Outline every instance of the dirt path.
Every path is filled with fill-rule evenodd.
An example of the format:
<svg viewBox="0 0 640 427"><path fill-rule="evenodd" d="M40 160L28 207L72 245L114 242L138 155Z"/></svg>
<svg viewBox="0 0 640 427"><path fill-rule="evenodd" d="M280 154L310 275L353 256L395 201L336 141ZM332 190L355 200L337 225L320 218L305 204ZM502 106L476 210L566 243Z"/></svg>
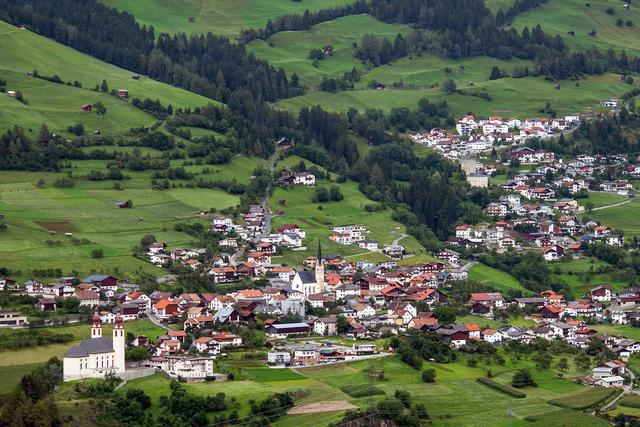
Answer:
<svg viewBox="0 0 640 427"><path fill-rule="evenodd" d="M337 400L335 401L326 401L313 403L294 407L286 413L291 415L295 414L306 414L337 411L356 409L358 407L344 400Z"/></svg>
<svg viewBox="0 0 640 427"><path fill-rule="evenodd" d="M597 211L614 207L621 206L627 204L631 202L631 200L626 200L624 201L618 202L613 204L599 207L591 209L593 210L591 211Z"/></svg>

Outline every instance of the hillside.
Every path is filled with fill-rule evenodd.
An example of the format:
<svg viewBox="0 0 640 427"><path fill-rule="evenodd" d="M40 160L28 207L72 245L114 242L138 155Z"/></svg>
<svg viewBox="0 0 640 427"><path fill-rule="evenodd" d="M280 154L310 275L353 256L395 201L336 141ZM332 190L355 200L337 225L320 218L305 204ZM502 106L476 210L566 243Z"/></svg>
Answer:
<svg viewBox="0 0 640 427"><path fill-rule="evenodd" d="M165 106L170 104L175 108L199 107L213 101L202 96L141 76L139 80L132 79L132 72L106 63L33 33L0 21L0 74L7 82L7 90L21 90L29 105L21 104L4 96L0 100L0 131L19 123L24 127L38 127L43 123L49 124L51 129L59 133L66 133L66 127L81 122L87 130L100 130L106 133L121 133L134 126L150 125L157 121L154 117L110 95L90 91L105 79L110 89L127 88L130 98L159 100ZM79 81L81 88L49 82L24 75L36 69L42 75L51 77L57 75L65 82ZM95 114L81 112L80 106L101 101L107 108L107 113L102 119Z"/></svg>
<svg viewBox="0 0 640 427"><path fill-rule="evenodd" d="M301 14L307 9L313 11L345 4L351 3L351 0L307 0L300 1L280 0L121 0L100 0L104 4L133 14L140 23L148 26L153 25L157 32L175 33L179 32L192 33L204 33L211 32L217 35L235 36L243 29L264 27L268 20L287 14ZM194 18L192 23L189 18Z"/></svg>
<svg viewBox="0 0 640 427"><path fill-rule="evenodd" d="M579 0L550 0L539 7L524 13L516 17L513 26L519 30L527 26L531 29L539 24L545 32L560 35L571 48L585 50L594 46L604 51L612 47L616 51L625 50L630 55L638 55L640 51L640 8L631 2L600 0L586 2ZM631 4L629 8L623 7L627 3ZM588 34L595 30L595 35Z"/></svg>

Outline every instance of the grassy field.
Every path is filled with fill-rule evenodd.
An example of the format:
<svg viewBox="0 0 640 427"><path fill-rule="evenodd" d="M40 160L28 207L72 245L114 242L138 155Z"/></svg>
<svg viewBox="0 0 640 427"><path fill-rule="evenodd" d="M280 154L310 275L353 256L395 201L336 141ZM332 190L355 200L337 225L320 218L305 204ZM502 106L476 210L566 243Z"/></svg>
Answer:
<svg viewBox="0 0 640 427"><path fill-rule="evenodd" d="M553 273L553 277L567 284L573 291L576 297L580 297L589 290L600 284L606 283L617 289L622 289L629 286L629 282L616 279L609 273L598 273L599 268L609 266L601 261L590 259L579 259L566 262L555 263L550 267ZM590 273L587 275L578 275L582 273Z"/></svg>
<svg viewBox="0 0 640 427"><path fill-rule="evenodd" d="M288 0L172 0L100 0L104 4L132 13L138 22L148 26L153 25L157 33L164 32L170 33L185 32L194 34L212 32L217 35L233 36L239 34L242 29L254 28L258 29L264 27L268 21L283 15L294 14L301 14L307 9L314 11L351 3L351 0L304 0L295 2ZM194 22L189 22L190 17L194 17Z"/></svg>
<svg viewBox="0 0 640 427"><path fill-rule="evenodd" d="M640 200L634 199L629 203L624 205L601 210L590 213L589 216L598 221L600 221L613 229L622 229L626 238L630 238L640 235L640 224L637 220L640 214Z"/></svg>
<svg viewBox="0 0 640 427"><path fill-rule="evenodd" d="M493 268L481 263L477 263L468 271L468 279L474 281L494 287L497 291L504 291L517 290L523 292L523 294L531 294L531 291L526 289L519 283L517 279L509 274Z"/></svg>
<svg viewBox="0 0 640 427"><path fill-rule="evenodd" d="M404 364L395 357L391 357L331 366L325 366L289 371L247 368L246 371L264 371L267 377L222 383L188 383L184 386L190 392L208 396L223 391L229 398L234 397L238 403L237 407L240 418L247 415L249 399L259 400L274 392L293 391L302 397L295 400L297 405L328 400L344 400L361 407L367 407L370 397L352 398L339 389L346 386L354 387L371 384L384 391L386 396L392 396L397 388L411 392L414 401L426 403L434 426L505 426L509 425L508 412L510 404L517 426L526 417L533 416L543 418L549 413L559 411L547 401L555 399L568 399L581 393L587 389L568 380L558 378L554 370L542 371L533 368L533 362L526 359L521 360L517 365L507 357L506 365L500 366L481 361L477 367L468 367L464 356L454 364L425 364L424 368L434 368L437 373L436 384L426 384L421 381L420 373ZM485 375L486 369L491 368L496 375L494 379L501 383L508 383L515 369L523 366L532 368L534 379L540 386L523 389L528 396L523 399L506 399L503 394L479 384L474 380ZM147 378L131 381L124 386L123 391L133 388L142 388L152 397L152 411L157 412L161 410L158 404L160 396L169 394L168 380L164 376L157 375ZM274 424L281 426L325 426L341 417L341 412L284 416ZM578 420L584 417L585 425L600 425L595 418L573 411ZM381 380L368 375L369 369L383 370L385 379ZM570 360L570 368L565 374L568 378L578 373ZM374 396L374 401L385 396Z"/></svg>
<svg viewBox="0 0 640 427"><path fill-rule="evenodd" d="M185 90L141 76L137 81L132 79L132 72L106 63L31 32L27 30L21 30L4 22L0 21L0 70L7 69L23 73L37 69L41 74L51 76L56 74L66 82L77 80L86 88L92 88L106 78L110 88L126 88L129 92L129 97L159 99L162 104L166 105L171 104L175 107L196 107L209 103L209 99Z"/></svg>
<svg viewBox="0 0 640 427"><path fill-rule="evenodd" d="M506 78L492 81L474 82L474 87L459 86L459 89L485 91L492 97L492 101L468 95L464 96L459 94L447 95L442 88L398 89L375 90L369 89L346 91L334 94L326 92L311 92L303 96L282 100L278 104L283 108L295 111L304 106L319 105L326 109L343 112L352 107L362 111L368 108L374 107L387 111L394 107L406 107L415 109L420 98L426 97L431 101L446 100L452 113L458 116L471 112L480 115L494 115L524 117L541 115L539 110L544 107L546 102L551 100L552 105L559 115L574 113L594 107L603 99L618 96L629 90L630 86L620 81L616 75L607 75L589 77L578 82L562 82L560 90L555 89L555 83L542 78L530 77L522 79Z"/></svg>
<svg viewBox="0 0 640 427"><path fill-rule="evenodd" d="M378 260L381 254L371 253L354 245L340 245L328 240L332 226L359 223L365 224L369 228L366 238L378 241L380 249L385 244L390 244L401 235L405 230L401 224L392 220L390 210L375 212L367 212L363 206L373 203L360 192L356 183L351 181L339 185L344 196L343 200L338 202L316 203L311 203L312 196L315 190L311 188L304 188L300 186L294 186L287 188L277 188L273 193L270 203L271 211L281 210L283 212L273 218L273 228L276 229L286 223L296 223L304 229L307 235L306 242L308 250L304 251L287 251L284 258L274 258L274 262L295 264L300 264L307 256L314 255L317 247L317 240L321 238L324 254L336 253L349 256L355 255L360 256L364 259ZM404 238L400 243L410 252L420 253L422 247L412 236ZM318 186L327 188L334 184L320 181ZM281 199L285 200L285 206L278 204ZM307 161L308 166L312 165Z"/></svg>
<svg viewBox="0 0 640 427"><path fill-rule="evenodd" d="M17 124L28 130L32 137L37 137L41 124L46 123L51 131L60 134L68 134L67 127L79 123L83 125L86 133L90 134L95 130L99 130L104 134L110 135L126 133L132 127L152 125L156 120L153 116L137 108L110 95L65 85L52 83L44 80L26 76L22 73L10 71L0 71L3 79L7 81L7 88L22 92L29 105L25 105L13 98L0 94L0 132L11 128ZM107 109L107 113L103 117L94 112L82 112L81 106L87 104L93 104L99 101L103 103Z"/></svg>
<svg viewBox="0 0 640 427"><path fill-rule="evenodd" d="M237 204L239 198L219 190L175 188L163 191L153 190L150 183L149 172L127 172L131 179L123 181L124 191L114 190L112 181L77 181L75 188L55 188L52 183L63 173L0 172L0 210L6 217L8 226L0 241L0 257L3 265L10 266L16 276L28 277L32 269L62 268L65 273L71 274L73 269L83 275L92 271L102 271L120 276L133 274L140 270L153 274L162 274L161 269L131 256L132 249L144 234L153 234L171 247L190 245L193 237L174 231L175 223L199 217L198 210L213 208L222 209ZM73 163L73 175L82 174L94 169L103 170L105 163L101 161L78 161ZM115 202L131 199L135 206L131 209L116 209ZM89 244L76 244L62 234L67 231L72 232L74 238L89 240ZM95 259L90 256L93 249L103 249L104 258ZM61 232L52 237L49 232L50 228ZM40 178L46 183L41 187L35 185ZM69 264L62 261L71 257L74 263Z"/></svg>
<svg viewBox="0 0 640 427"><path fill-rule="evenodd" d="M590 202L593 206L595 208L614 204L622 201L629 200L627 197L619 195L614 193L602 192L595 192L591 191L588 198L581 200L581 204L585 204Z"/></svg>
<svg viewBox="0 0 640 427"><path fill-rule="evenodd" d="M525 25L531 29L539 23L544 31L552 35L560 35L569 46L574 49L586 50L594 46L603 51L612 48L617 51L625 49L628 54L638 55L640 51L640 9L633 5L627 9L623 7L625 2L619 1L596 0L587 2L579 0L554 0L546 3L537 8L521 14L516 17L513 26L520 31ZM616 26L617 18L626 21L632 21L633 26L629 27L625 25L621 27ZM607 8L612 8L615 12L611 15L606 13ZM596 29L596 36L592 37L588 33ZM568 35L569 31L575 31L575 36Z"/></svg>
<svg viewBox="0 0 640 427"><path fill-rule="evenodd" d="M366 72L366 69L355 56L356 49L352 47L352 43L360 43L363 34L370 34L382 39L386 38L392 41L399 32L407 36L412 30L406 26L384 23L368 15L357 15L343 17L316 25L307 31L294 31L277 33L265 41L257 40L248 44L247 49L255 55L266 59L275 66L281 66L289 73L297 73L303 83L314 85L320 82L322 76L335 77L341 77L345 71L350 71L354 67ZM320 60L317 68L313 66L313 61L307 57L312 48L320 49L327 45L333 45L333 55Z"/></svg>

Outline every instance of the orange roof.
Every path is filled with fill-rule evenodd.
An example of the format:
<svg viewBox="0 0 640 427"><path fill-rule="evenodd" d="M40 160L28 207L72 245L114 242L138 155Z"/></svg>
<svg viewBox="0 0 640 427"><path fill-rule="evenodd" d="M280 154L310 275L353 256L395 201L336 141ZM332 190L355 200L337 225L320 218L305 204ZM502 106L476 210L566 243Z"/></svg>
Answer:
<svg viewBox="0 0 640 427"><path fill-rule="evenodd" d="M336 285L341 281L341 277L339 274L335 273L326 273L324 276L326 284L331 286Z"/></svg>
<svg viewBox="0 0 640 427"><path fill-rule="evenodd" d="M169 336L174 337L184 337L187 335L185 331L183 330L170 330L168 333Z"/></svg>
<svg viewBox="0 0 640 427"><path fill-rule="evenodd" d="M497 331L492 329L487 329L483 331L483 335L492 335L497 333Z"/></svg>
<svg viewBox="0 0 640 427"><path fill-rule="evenodd" d="M213 339L212 337L202 337L192 341L195 343L202 343L206 344L207 343Z"/></svg>
<svg viewBox="0 0 640 427"><path fill-rule="evenodd" d="M172 305L176 305L175 302L165 299L161 300L156 304L156 309L163 310L161 309L166 309L167 307Z"/></svg>
<svg viewBox="0 0 640 427"><path fill-rule="evenodd" d="M480 329L478 325L474 324L465 324L465 328L466 327L468 331L480 331Z"/></svg>
<svg viewBox="0 0 640 427"><path fill-rule="evenodd" d="M139 291L135 291L127 295L129 298L133 299L137 299L146 294L143 293L145 292Z"/></svg>
<svg viewBox="0 0 640 427"><path fill-rule="evenodd" d="M247 289L243 290L240 290L237 295L250 298L259 298L264 296L264 295L261 290L258 290Z"/></svg>

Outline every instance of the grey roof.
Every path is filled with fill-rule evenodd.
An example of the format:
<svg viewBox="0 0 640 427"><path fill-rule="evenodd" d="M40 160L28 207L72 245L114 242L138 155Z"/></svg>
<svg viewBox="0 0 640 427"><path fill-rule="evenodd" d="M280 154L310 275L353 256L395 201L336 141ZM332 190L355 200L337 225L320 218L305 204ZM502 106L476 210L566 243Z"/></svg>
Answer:
<svg viewBox="0 0 640 427"><path fill-rule="evenodd" d="M279 329L296 328L309 328L309 325L306 323L302 323L299 322L297 323L276 324L270 325L277 330Z"/></svg>
<svg viewBox="0 0 640 427"><path fill-rule="evenodd" d="M114 351L112 338L101 337L99 338L84 339L77 345L69 349L64 355L64 357L78 358L79 357L86 357L90 354L94 354L112 352Z"/></svg>
<svg viewBox="0 0 640 427"><path fill-rule="evenodd" d="M298 274L303 284L304 283L316 283L316 281L315 272L309 271L299 271Z"/></svg>
<svg viewBox="0 0 640 427"><path fill-rule="evenodd" d="M101 281L102 281L112 276L104 275L91 275L89 276L84 278L82 281L86 283L88 282Z"/></svg>

